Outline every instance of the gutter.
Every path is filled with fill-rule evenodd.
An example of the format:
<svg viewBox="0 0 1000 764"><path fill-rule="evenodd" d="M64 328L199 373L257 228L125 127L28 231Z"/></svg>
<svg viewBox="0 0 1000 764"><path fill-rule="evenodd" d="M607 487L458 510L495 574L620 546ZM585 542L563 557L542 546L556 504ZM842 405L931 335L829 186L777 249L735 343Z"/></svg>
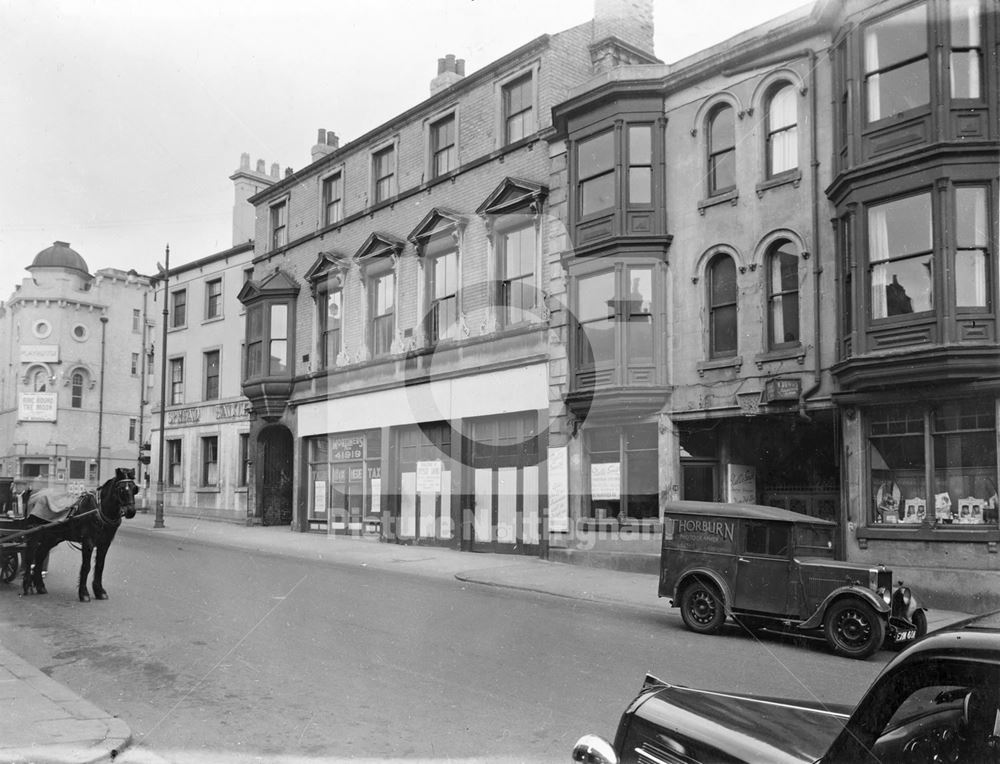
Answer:
<svg viewBox="0 0 1000 764"><path fill-rule="evenodd" d="M810 49L805 52L809 62L810 118L810 161L812 177L811 201L812 249L814 288L814 383L807 389L802 391L799 398L799 418L811 423L812 419L806 412L806 400L819 390L822 380L821 349L821 305L820 307L822 265L819 253L819 166L817 142L817 115L816 74L817 58L815 50Z"/></svg>

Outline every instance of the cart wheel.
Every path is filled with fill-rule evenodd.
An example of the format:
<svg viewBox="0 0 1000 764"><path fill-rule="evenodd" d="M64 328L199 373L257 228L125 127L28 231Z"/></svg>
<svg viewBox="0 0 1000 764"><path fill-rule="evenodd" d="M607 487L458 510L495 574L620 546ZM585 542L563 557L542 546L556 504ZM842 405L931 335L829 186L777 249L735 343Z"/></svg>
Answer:
<svg viewBox="0 0 1000 764"><path fill-rule="evenodd" d="M686 626L693 631L704 634L711 634L717 632L723 624L726 617L723 599L717 588L713 585L696 579L685 586L681 596L681 611L682 619Z"/></svg>
<svg viewBox="0 0 1000 764"><path fill-rule="evenodd" d="M19 554L15 551L12 552L0 551L0 579L4 583L11 583L17 576L20 566Z"/></svg>
<svg viewBox="0 0 1000 764"><path fill-rule="evenodd" d="M866 659L879 650L885 640L886 630L885 622L869 604L857 599L841 599L829 607L824 618L824 631L827 642L836 653L855 659Z"/></svg>

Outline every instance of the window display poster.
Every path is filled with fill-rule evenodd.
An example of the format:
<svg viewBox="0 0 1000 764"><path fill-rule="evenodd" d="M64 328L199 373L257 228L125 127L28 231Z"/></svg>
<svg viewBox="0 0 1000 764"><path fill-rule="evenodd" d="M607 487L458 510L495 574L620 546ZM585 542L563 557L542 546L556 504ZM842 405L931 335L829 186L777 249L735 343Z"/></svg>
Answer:
<svg viewBox="0 0 1000 764"><path fill-rule="evenodd" d="M756 503L756 482L755 467L746 465L726 464L726 473L727 503Z"/></svg>
<svg viewBox="0 0 1000 764"><path fill-rule="evenodd" d="M327 483L323 480L315 480L313 486L313 511L317 514L325 514L327 509Z"/></svg>
<svg viewBox="0 0 1000 764"><path fill-rule="evenodd" d="M381 478L371 478L371 512L374 514L380 514L381 508Z"/></svg>
<svg viewBox="0 0 1000 764"><path fill-rule="evenodd" d="M418 461L416 467L416 490L418 494L431 493L441 492L442 463L439 459L430 461Z"/></svg>
<svg viewBox="0 0 1000 764"><path fill-rule="evenodd" d="M620 500L620 462L610 462L591 464L591 495L593 500Z"/></svg>
<svg viewBox="0 0 1000 764"><path fill-rule="evenodd" d="M549 507L548 511L549 521L548 526L550 531L557 532L569 532L567 446L548 448L548 493Z"/></svg>

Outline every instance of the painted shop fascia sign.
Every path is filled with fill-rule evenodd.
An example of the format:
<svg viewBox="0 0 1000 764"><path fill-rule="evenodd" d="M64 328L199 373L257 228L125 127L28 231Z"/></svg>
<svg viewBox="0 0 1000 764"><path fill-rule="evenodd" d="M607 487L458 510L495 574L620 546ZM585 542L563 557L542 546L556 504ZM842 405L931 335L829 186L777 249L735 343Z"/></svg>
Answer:
<svg viewBox="0 0 1000 764"><path fill-rule="evenodd" d="M197 424L203 421L226 421L248 418L251 407L249 401L236 402L219 404L208 407L191 407L182 409L168 410L166 414L167 424L176 426L180 425Z"/></svg>
<svg viewBox="0 0 1000 764"><path fill-rule="evenodd" d="M34 363L59 363L59 345L53 344L42 344L40 345L20 345L20 362L25 364Z"/></svg>

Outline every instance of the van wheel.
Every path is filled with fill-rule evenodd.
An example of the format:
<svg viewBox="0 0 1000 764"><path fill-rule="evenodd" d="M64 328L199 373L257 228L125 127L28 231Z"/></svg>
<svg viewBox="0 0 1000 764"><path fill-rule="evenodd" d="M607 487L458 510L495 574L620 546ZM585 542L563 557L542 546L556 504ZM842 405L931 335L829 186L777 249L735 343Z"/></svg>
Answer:
<svg viewBox="0 0 1000 764"><path fill-rule="evenodd" d="M695 580L686 585L681 596L681 613L683 621L690 630L700 633L709 634L717 632L723 624L726 618L723 599L717 588L713 585L699 580Z"/></svg>
<svg viewBox="0 0 1000 764"><path fill-rule="evenodd" d="M868 603L856 599L842 599L832 604L825 614L824 621L824 634L829 645L836 653L855 659L866 659L879 650L885 639L886 631L885 622Z"/></svg>
<svg viewBox="0 0 1000 764"><path fill-rule="evenodd" d="M923 610L917 610L914 614L912 620L916 628L916 638L920 638L926 635L928 630L928 624L926 614Z"/></svg>

